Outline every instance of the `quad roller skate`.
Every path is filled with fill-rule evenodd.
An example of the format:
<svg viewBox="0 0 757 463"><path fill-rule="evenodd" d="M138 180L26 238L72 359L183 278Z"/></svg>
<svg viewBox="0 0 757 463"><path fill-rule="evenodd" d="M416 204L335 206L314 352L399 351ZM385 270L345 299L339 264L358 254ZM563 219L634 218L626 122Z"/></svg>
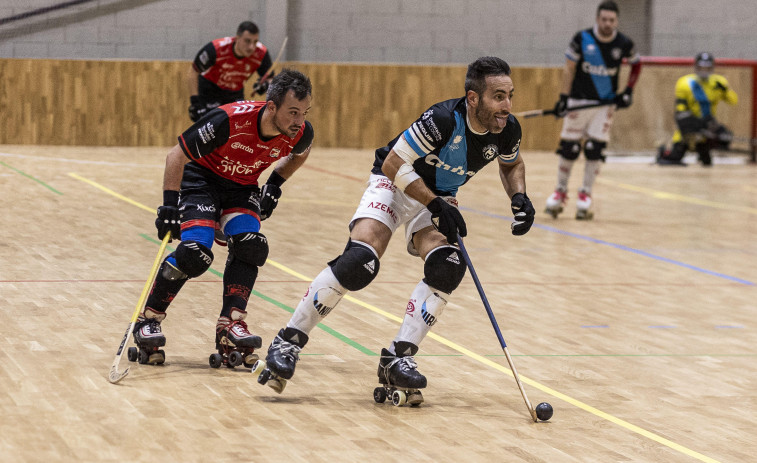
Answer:
<svg viewBox="0 0 757 463"><path fill-rule="evenodd" d="M591 195L584 191L579 191L578 196L577 204L576 220L592 220L595 215L591 209L592 201Z"/></svg>
<svg viewBox="0 0 757 463"><path fill-rule="evenodd" d="M133 331L136 347L129 347L127 351L127 357L129 361L133 362L137 361L141 364L146 364L159 365L165 363L165 351L159 348L164 346L166 342L166 338L162 333L160 324L166 317L166 312L159 312L149 307L145 307L144 311L139 317Z"/></svg>
<svg viewBox="0 0 757 463"><path fill-rule="evenodd" d="M279 394L283 392L288 380L292 378L296 364L299 359L299 353L308 341L308 336L304 333L298 330L291 328L287 328L281 330L271 343L265 360L258 360L252 367L252 373L258 377L257 380L259 384L266 384Z"/></svg>
<svg viewBox="0 0 757 463"><path fill-rule="evenodd" d="M386 349L382 349L378 370L378 378L381 386L374 389L374 399L376 403L383 403L390 397L393 405L400 406L407 404L417 408L424 400L420 389L425 388L427 384L426 378L417 371L417 365L414 360L413 356L417 351L419 347L407 342L395 342L396 353L405 352L399 356L392 354Z"/></svg>
<svg viewBox="0 0 757 463"><path fill-rule="evenodd" d="M259 359L258 355L254 353L255 348L261 348L262 342L260 337L250 333L244 320L247 313L237 308L232 308L230 317L220 316L216 328L216 345L217 353L210 354L209 365L213 368L218 368L222 365L232 368L242 364L249 369Z"/></svg>
<svg viewBox="0 0 757 463"><path fill-rule="evenodd" d="M546 205L545 212L551 215L555 220L559 214L563 211L567 198L567 193L564 189L557 188L547 200Z"/></svg>

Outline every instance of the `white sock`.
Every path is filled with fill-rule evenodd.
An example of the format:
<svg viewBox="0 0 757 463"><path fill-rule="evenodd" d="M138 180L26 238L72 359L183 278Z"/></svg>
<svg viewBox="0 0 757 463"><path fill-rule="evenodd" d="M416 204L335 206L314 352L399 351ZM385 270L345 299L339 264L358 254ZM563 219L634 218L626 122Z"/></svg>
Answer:
<svg viewBox="0 0 757 463"><path fill-rule="evenodd" d="M584 177L582 190L586 192L587 194L591 194L592 188L595 181L597 175L599 174L602 162L601 160L587 160L585 166L584 173Z"/></svg>
<svg viewBox="0 0 757 463"><path fill-rule="evenodd" d="M333 273L329 265L312 281L307 292L300 301L294 313L287 324L287 327L294 328L308 334L319 323L326 317L348 291L340 285Z"/></svg>
<svg viewBox="0 0 757 463"><path fill-rule="evenodd" d="M568 186L568 182L575 160L570 160L563 158L565 157L560 156L558 166L558 177L557 188L567 192Z"/></svg>
<svg viewBox="0 0 757 463"><path fill-rule="evenodd" d="M398 333L393 342L406 341L418 346L422 341L440 316L447 303L448 294L438 291L421 281L414 290L409 301L403 321ZM391 353L395 354L394 349L394 343L388 348Z"/></svg>

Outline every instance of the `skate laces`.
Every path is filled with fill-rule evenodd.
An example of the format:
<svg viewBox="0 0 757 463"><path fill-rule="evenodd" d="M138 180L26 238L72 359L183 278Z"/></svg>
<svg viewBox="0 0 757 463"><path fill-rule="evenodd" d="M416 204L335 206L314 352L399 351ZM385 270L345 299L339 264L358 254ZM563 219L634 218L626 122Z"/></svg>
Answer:
<svg viewBox="0 0 757 463"><path fill-rule="evenodd" d="M417 364L412 356L406 356L404 357L396 357L391 361L384 367L385 375L388 375L389 371L395 364L399 364L399 368L401 371L416 370L417 368Z"/></svg>
<svg viewBox="0 0 757 463"><path fill-rule="evenodd" d="M147 328L150 334L156 334L161 333L161 329L160 322L156 320L152 320L147 322Z"/></svg>
<svg viewBox="0 0 757 463"><path fill-rule="evenodd" d="M291 361L295 362L299 360L299 352L301 351L301 347L297 345L287 341L277 336L275 340L279 341L275 343L275 347L279 350L280 354Z"/></svg>

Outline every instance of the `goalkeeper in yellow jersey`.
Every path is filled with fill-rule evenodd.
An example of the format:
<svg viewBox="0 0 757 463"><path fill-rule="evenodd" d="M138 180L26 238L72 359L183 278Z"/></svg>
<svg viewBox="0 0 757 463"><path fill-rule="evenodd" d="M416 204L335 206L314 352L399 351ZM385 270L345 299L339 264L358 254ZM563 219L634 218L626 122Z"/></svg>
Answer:
<svg viewBox="0 0 757 463"><path fill-rule="evenodd" d="M675 88L675 119L678 128L672 137L672 148L668 149L663 145L658 150L657 163L664 165L684 165L682 159L687 150L693 150L698 153L700 162L705 166L711 166L712 162L710 151L713 148L727 149L733 137L732 133L716 119L717 106L721 100L733 106L738 102L738 96L730 87L725 77L713 73L714 59L710 53L702 52L695 57L695 72L679 78Z"/></svg>

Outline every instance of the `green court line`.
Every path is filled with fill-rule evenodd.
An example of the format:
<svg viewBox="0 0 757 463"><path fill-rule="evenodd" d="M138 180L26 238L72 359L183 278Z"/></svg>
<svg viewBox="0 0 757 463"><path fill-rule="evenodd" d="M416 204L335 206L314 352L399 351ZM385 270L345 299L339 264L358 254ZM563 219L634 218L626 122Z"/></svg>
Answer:
<svg viewBox="0 0 757 463"><path fill-rule="evenodd" d="M365 354L372 356L378 356L379 354L369 349L330 327L320 322L317 327L343 342ZM257 291L253 289L252 294L286 311L290 313L294 313L295 309ZM151 236L144 234L140 234L140 236L149 241L159 245L162 243ZM207 271L223 279L223 273L211 268ZM168 249L175 251L174 247L169 246Z"/></svg>
<svg viewBox="0 0 757 463"><path fill-rule="evenodd" d="M44 182L32 176L5 163L0 160L0 165L2 165L38 183L47 188L53 192L59 195L63 195L64 194Z"/></svg>

